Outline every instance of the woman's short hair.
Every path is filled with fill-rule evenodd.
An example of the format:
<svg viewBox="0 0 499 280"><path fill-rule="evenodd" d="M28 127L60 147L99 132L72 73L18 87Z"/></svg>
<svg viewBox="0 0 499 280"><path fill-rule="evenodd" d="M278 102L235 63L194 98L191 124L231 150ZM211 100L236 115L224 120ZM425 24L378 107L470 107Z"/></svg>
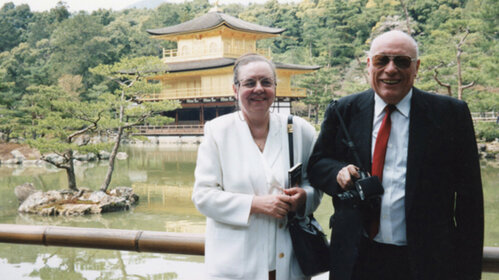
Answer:
<svg viewBox="0 0 499 280"><path fill-rule="evenodd" d="M264 62L268 64L272 70L274 82L277 84L276 69L276 67L274 63L268 59L261 55L254 53L248 53L239 57L235 62L233 69L233 81L234 85L238 85L239 83L238 77L239 75L239 71L240 67L248 64L252 62Z"/></svg>

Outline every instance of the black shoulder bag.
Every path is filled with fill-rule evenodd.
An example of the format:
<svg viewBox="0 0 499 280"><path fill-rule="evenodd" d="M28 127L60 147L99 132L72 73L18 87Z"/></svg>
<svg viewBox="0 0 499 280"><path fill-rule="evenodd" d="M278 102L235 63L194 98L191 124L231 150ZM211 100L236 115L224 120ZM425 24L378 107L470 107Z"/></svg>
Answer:
<svg viewBox="0 0 499 280"><path fill-rule="evenodd" d="M307 276L313 276L328 271L330 267L329 244L319 224L313 216L312 214L306 217L301 218L297 217L295 213L288 213L288 225L294 251L302 272ZM293 141L293 115L288 115L288 135L289 145L290 167L293 167L294 162ZM301 172L299 172L300 176L301 178ZM290 186L292 186L290 181Z"/></svg>

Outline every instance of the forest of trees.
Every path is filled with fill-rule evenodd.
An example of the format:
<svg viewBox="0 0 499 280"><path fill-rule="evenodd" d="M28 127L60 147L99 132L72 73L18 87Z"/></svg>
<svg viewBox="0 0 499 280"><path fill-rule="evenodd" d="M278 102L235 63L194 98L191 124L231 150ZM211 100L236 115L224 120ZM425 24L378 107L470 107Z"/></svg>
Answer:
<svg viewBox="0 0 499 280"><path fill-rule="evenodd" d="M415 85L424 90L450 95L467 101L473 112L499 111L499 43L499 0L303 0L298 3L280 3L276 0L270 0L263 4L240 5L236 4L219 6L223 12L257 24L287 29L280 37L260 41L258 48L270 47L275 61L299 64L320 65L321 69L314 73L297 77L294 82L296 86L307 88L308 95L302 108L304 114L319 116L331 99L350 94L368 88L365 54L373 37L387 30L398 29L411 33L420 44L421 66ZM10 138L35 138L45 131L34 131L47 115L44 110L54 110L51 100L64 96L88 104L100 103L105 95L119 90L119 85L90 70L101 65L112 65L122 60L149 56L160 57L163 48L176 48L175 43L151 38L145 30L177 24L207 13L211 6L208 0L193 0L179 4L165 3L155 9L99 10L91 13L83 12L70 13L64 1L46 12L33 12L28 5L4 4L0 11L0 129L4 141ZM499 128L494 122L479 125L478 131L498 135Z"/></svg>

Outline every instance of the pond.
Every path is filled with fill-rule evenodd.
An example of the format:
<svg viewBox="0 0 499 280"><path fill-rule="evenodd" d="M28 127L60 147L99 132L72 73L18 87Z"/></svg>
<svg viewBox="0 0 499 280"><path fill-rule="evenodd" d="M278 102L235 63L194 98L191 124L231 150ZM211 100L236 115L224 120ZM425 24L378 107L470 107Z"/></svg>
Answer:
<svg viewBox="0 0 499 280"><path fill-rule="evenodd" d="M13 191L15 186L28 182L34 183L37 188L42 190L59 189L67 185L65 172L54 168L0 166L0 223L11 224L46 225L179 232L204 233L205 217L196 210L190 199L194 179L193 175L197 152L197 145L151 146L129 146L122 148L130 156L125 160L118 160L111 186L131 186L140 197L139 203L128 212L108 213L101 215L70 217L43 217L17 213L18 203ZM0 269L3 279L188 279L202 279L204 269L202 257L170 254L142 253L122 251L25 245L0 243ZM482 175L484 183L486 231L485 236L485 246L499 247L499 165L488 162L482 162ZM78 186L98 189L105 175L108 162L80 164L76 169ZM326 228L332 205L329 197L326 196L316 213L317 220ZM482 279L499 280L499 274L484 274Z"/></svg>

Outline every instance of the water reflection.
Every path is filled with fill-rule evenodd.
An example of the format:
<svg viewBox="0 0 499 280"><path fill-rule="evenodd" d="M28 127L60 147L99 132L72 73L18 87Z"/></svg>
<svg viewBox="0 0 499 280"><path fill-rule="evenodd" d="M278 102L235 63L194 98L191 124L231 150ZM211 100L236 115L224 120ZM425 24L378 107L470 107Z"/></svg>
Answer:
<svg viewBox="0 0 499 280"><path fill-rule="evenodd" d="M75 217L44 217L17 213L18 202L14 194L14 187L26 182L32 182L39 189L45 190L66 188L67 184L65 172L54 168L26 167L15 168L0 166L0 223L67 226L159 231L204 233L205 219L194 207L190 199L194 180L193 175L198 146L159 147L154 145L141 147L124 147L129 156L126 160L117 161L116 167L111 186L131 186L140 197L139 204L127 212ZM165 254L140 253L120 251L8 244L0 244L0 261L1 279L203 279L203 257ZM499 246L499 166L490 163L482 162L482 171L484 184L486 229L485 240L486 246ZM106 162L100 163L78 164L76 168L78 185L97 190L105 175L107 167ZM327 232L328 222L331 211L330 197L325 197L315 215ZM499 279L499 275L485 274L483 279Z"/></svg>
<svg viewBox="0 0 499 280"><path fill-rule="evenodd" d="M13 191L14 187L25 182L32 182L39 190L63 189L67 185L65 172L54 168L0 166L0 223L86 227L200 233L204 232L205 218L193 207L190 197L194 181L193 176L197 151L197 146L159 147L154 145L137 148L126 147L125 151L129 154L128 158L117 163L111 186L131 186L140 197L139 204L128 212L100 215L69 217L43 217L17 213L18 203ZM0 269L2 273L2 279L201 279L203 274L202 257L177 255L127 252L120 251L7 244L0 244ZM106 174L107 162L76 164L77 185L97 190Z"/></svg>

